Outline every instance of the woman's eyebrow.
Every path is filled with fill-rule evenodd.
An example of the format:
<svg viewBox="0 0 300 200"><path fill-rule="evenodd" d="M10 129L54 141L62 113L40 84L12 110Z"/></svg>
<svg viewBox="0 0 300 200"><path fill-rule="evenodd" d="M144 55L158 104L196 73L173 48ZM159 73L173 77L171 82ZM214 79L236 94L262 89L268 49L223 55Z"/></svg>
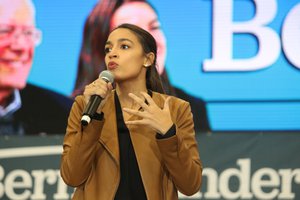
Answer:
<svg viewBox="0 0 300 200"><path fill-rule="evenodd" d="M124 38L120 38L119 40L118 38L118 43L122 42L127 41L133 44L133 43L130 39ZM111 41L107 41L106 44L106 45L110 45L113 43Z"/></svg>

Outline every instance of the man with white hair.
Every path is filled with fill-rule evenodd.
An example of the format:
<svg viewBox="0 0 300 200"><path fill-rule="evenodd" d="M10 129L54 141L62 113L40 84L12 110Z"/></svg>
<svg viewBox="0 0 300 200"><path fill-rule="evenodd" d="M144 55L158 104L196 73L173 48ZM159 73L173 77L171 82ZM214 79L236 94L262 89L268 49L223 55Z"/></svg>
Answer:
<svg viewBox="0 0 300 200"><path fill-rule="evenodd" d="M39 44L41 40L41 32L35 27L35 11L34 6L31 0L1 0L0 3L0 135L5 135L10 134L14 135L33 134L47 134L64 133L68 115L73 100L52 91L32 85L27 83L27 79L32 65L35 46Z"/></svg>

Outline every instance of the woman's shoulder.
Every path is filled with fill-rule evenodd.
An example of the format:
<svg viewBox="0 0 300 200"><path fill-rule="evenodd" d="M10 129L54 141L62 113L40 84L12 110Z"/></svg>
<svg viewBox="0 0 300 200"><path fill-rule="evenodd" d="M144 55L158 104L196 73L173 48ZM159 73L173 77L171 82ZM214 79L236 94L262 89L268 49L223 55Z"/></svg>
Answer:
<svg viewBox="0 0 300 200"><path fill-rule="evenodd" d="M155 92L152 92L153 98L163 102L169 97L171 98L170 101L171 102L174 104L179 105L189 104L189 102L178 97L172 95Z"/></svg>

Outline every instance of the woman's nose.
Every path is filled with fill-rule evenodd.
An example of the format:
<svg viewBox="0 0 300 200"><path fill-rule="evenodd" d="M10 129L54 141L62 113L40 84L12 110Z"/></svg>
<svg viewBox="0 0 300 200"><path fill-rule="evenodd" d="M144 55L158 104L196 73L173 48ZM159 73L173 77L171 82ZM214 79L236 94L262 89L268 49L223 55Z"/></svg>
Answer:
<svg viewBox="0 0 300 200"><path fill-rule="evenodd" d="M117 58L118 57L117 54L113 53L115 54L111 54L110 53L109 58Z"/></svg>
<svg viewBox="0 0 300 200"><path fill-rule="evenodd" d="M112 48L109 54L109 58L117 58L118 56L117 50L114 48Z"/></svg>

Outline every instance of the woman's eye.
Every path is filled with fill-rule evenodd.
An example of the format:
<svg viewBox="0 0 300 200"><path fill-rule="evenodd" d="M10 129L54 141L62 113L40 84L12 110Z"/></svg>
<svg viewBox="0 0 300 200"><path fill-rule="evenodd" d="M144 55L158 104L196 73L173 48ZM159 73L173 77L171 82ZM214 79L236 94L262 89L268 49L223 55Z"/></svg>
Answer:
<svg viewBox="0 0 300 200"><path fill-rule="evenodd" d="M109 53L111 50L111 48L106 47L104 50L105 54Z"/></svg>
<svg viewBox="0 0 300 200"><path fill-rule="evenodd" d="M130 47L127 45L123 44L122 46L121 44L121 49L128 49Z"/></svg>

